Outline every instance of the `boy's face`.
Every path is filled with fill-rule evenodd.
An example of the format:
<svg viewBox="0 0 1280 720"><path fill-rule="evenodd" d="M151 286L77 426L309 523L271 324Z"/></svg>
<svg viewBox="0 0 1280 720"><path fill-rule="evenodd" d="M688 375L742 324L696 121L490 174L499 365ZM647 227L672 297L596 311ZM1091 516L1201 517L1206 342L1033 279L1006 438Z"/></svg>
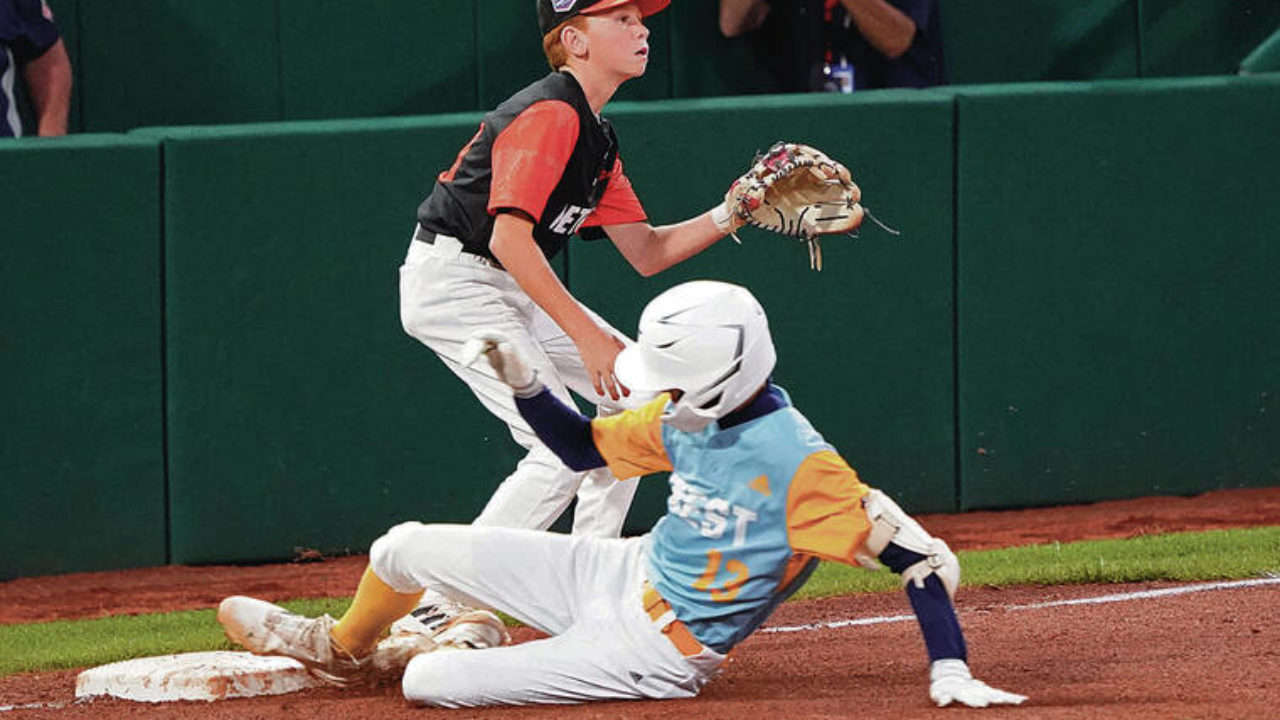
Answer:
<svg viewBox="0 0 1280 720"><path fill-rule="evenodd" d="M583 14L588 20L584 29L589 40L592 63L629 78L642 76L647 68L649 53L648 39L649 33L643 22L643 17L638 7L633 2L599 13Z"/></svg>

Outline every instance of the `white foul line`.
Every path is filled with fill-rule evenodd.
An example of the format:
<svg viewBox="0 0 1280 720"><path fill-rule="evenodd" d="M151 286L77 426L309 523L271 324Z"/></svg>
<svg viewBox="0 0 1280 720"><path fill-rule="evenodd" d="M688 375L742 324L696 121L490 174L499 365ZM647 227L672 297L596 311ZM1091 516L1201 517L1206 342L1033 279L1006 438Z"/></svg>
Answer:
<svg viewBox="0 0 1280 720"><path fill-rule="evenodd" d="M1257 579L1223 582L1215 582L1084 598L1052 601L1022 605L1002 606L1007 610L1028 610L1062 606L1111 603L1193 593L1206 591L1280 584L1280 577L1267 577ZM894 615L824 622L793 626L762 627L757 632L762 633L786 633L891 623L915 620L915 615Z"/></svg>
<svg viewBox="0 0 1280 720"><path fill-rule="evenodd" d="M36 703L13 705L6 705L0 706L0 712L5 712L19 710L50 709L63 709L71 703L65 702L48 702L46 703Z"/></svg>

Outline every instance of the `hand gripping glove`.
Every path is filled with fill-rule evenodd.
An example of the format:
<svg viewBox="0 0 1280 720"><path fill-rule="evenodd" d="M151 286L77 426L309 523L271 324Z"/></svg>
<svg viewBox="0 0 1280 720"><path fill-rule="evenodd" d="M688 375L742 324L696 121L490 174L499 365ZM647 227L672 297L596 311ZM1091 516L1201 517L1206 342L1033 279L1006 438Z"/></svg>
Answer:
<svg viewBox="0 0 1280 720"><path fill-rule="evenodd" d="M732 229L747 224L807 242L812 269L821 270L822 261L819 237L826 234L849 233L858 228L864 217L860 189L852 180L848 169L819 150L805 144L780 142L772 146L767 153L758 156L750 169L733 183L725 196L725 206L733 217Z"/></svg>
<svg viewBox="0 0 1280 720"><path fill-rule="evenodd" d="M545 385L538 380L536 370L528 365L516 347L511 337L502 331L489 329L480 331L464 344L460 354L460 361L464 367L470 367L483 355L497 375L498 379L510 386L517 397L527 398L539 394Z"/></svg>
<svg viewBox="0 0 1280 720"><path fill-rule="evenodd" d="M955 702L971 707L986 707L990 705L1019 704L1027 700L1027 696L1019 695L994 688L973 677L966 663L958 659L941 659L932 664L930 673L931 683L929 693L932 700L941 708Z"/></svg>

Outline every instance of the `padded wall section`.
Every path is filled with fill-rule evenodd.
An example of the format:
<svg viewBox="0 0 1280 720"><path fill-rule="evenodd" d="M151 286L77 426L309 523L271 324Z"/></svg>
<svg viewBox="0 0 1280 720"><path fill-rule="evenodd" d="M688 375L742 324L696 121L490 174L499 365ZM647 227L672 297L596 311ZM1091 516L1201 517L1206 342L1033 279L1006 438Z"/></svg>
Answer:
<svg viewBox="0 0 1280 720"><path fill-rule="evenodd" d="M417 206L436 175L474 133L478 117L297 124L169 132L166 141L167 320L173 560L191 562L288 558L298 548L361 551L393 524L414 518L469 523L522 454L501 422L491 417L434 354L403 333L399 321L397 271L408 245Z"/></svg>
<svg viewBox="0 0 1280 720"><path fill-rule="evenodd" d="M823 242L825 265L821 274L810 270L804 244L747 228L740 246L727 239L687 263L642 280L607 241L570 243L570 286L574 295L633 337L643 305L664 289L691 278L713 278L744 284L758 296L767 311L779 354L776 381L791 392L793 400L868 482L893 494L914 512L954 510L955 504L952 336L952 104L944 93L898 91L851 97L820 95L703 101L676 101L613 112L627 169L654 225L675 222L702 212L721 199L729 183L747 168L755 152L782 138L810 142L846 161L863 189L866 203L903 234L897 239L866 223L860 239L837 237ZM660 479L648 479L627 526L641 528L662 510L666 486ZM734 116L727 127L712 118Z"/></svg>
<svg viewBox="0 0 1280 720"><path fill-rule="evenodd" d="M1258 74L1272 72L1280 72L1280 27L1255 48L1242 60L1239 72L1243 74Z"/></svg>
<svg viewBox="0 0 1280 720"><path fill-rule="evenodd" d="M1085 0L1069 3L1058 0L1025 0L1011 4L1006 0L948 0L941 5L948 67L952 82L957 84L1138 77L1137 0Z"/></svg>
<svg viewBox="0 0 1280 720"><path fill-rule="evenodd" d="M477 24L485 29L476 36L476 63L480 109L491 109L515 92L551 71L543 54L538 30L535 4L524 0L473 0L477 7Z"/></svg>
<svg viewBox="0 0 1280 720"><path fill-rule="evenodd" d="M1052 504L1278 483L1280 475L1280 333L1276 332L1280 268L1280 206L1274 200L1280 149L1272 119L1280 116L1280 80L1214 80L1020 88L1008 92L966 93L959 98L959 328L962 501L964 509Z"/></svg>
<svg viewBox="0 0 1280 720"><path fill-rule="evenodd" d="M1247 54L1280 26L1280 3L1275 0L1140 0L1142 24L1142 60L1144 77L1234 74Z"/></svg>
<svg viewBox="0 0 1280 720"><path fill-rule="evenodd" d="M477 106L475 56L474 3L455 0L381 0L369 3L354 3L347 0L280 0L280 59L283 118L308 119L423 114L470 110Z"/></svg>
<svg viewBox="0 0 1280 720"><path fill-rule="evenodd" d="M280 97L278 0L149 0L128 3L117 0L79 0L82 27L81 56L84 65L80 89L86 131L125 130L146 125L209 124L280 119Z"/></svg>
<svg viewBox="0 0 1280 720"><path fill-rule="evenodd" d="M162 564L165 560L165 532L161 382L159 151L156 144L115 137L82 136L54 141L28 140L0 142L0 185L14 190L0 195L0 346L0 507L5 509L0 528L0 581L20 576Z"/></svg>

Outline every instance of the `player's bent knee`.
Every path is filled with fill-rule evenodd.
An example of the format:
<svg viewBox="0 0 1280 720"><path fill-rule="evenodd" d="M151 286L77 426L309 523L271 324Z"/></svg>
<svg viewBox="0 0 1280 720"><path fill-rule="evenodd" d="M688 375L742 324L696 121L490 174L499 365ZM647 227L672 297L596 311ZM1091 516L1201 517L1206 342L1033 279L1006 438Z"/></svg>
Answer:
<svg viewBox="0 0 1280 720"><path fill-rule="evenodd" d="M394 526L372 544L369 555L370 567L377 576L398 592L415 592L422 589L410 570L415 564L420 563L423 549L437 547L432 537L438 533L432 526L418 522L410 521Z"/></svg>
<svg viewBox="0 0 1280 720"><path fill-rule="evenodd" d="M883 492L872 489L864 499L863 504L871 525L870 533L864 544L866 555L873 558L880 556L891 543L923 556L922 560L902 570L901 575L904 585L912 583L921 588L929 575L937 575L952 598L960 582L960 568L958 559L945 542L932 536Z"/></svg>

